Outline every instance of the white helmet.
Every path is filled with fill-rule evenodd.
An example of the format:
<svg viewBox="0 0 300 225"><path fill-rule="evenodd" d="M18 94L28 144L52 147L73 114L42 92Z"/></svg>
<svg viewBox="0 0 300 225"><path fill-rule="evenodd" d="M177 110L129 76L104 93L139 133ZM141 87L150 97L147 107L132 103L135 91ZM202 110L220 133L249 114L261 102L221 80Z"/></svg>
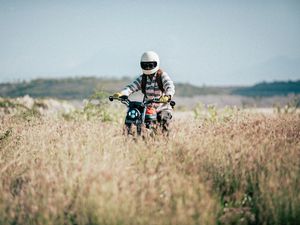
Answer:
<svg viewBox="0 0 300 225"><path fill-rule="evenodd" d="M156 52L150 51L146 51L148 52L143 53L140 64L142 69L143 73L147 75L153 74L157 72L159 68L159 62L160 64L159 57Z"/></svg>

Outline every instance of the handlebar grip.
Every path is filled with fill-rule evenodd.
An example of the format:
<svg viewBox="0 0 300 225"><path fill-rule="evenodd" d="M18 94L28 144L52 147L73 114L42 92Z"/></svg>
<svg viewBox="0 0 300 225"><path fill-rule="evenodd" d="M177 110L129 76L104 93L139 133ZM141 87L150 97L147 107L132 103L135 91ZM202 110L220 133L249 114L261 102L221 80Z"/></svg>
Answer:
<svg viewBox="0 0 300 225"><path fill-rule="evenodd" d="M113 96L109 96L109 100L112 101L113 101L114 97L113 99Z"/></svg>
<svg viewBox="0 0 300 225"><path fill-rule="evenodd" d="M119 97L121 98L119 99L124 100L128 100L128 96L124 95L123 95Z"/></svg>

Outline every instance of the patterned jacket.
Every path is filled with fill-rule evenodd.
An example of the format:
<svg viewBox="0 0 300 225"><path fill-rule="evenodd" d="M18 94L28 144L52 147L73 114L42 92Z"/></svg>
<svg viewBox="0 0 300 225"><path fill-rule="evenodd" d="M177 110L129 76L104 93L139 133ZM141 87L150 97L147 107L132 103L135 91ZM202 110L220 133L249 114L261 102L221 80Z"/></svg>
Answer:
<svg viewBox="0 0 300 225"><path fill-rule="evenodd" d="M175 93L175 90L174 83L166 72L163 72L161 76L162 81L164 89L164 93L161 91L156 80L156 73L151 80L151 75L147 76L146 91L145 99L147 100L160 97L164 94L165 95L169 95L173 97ZM142 75L139 76L139 77L135 79L132 83L126 86L121 92L121 94L129 96L133 93L138 91L141 90ZM155 104L154 107L159 111L167 109L171 109L170 105L168 103L166 104Z"/></svg>

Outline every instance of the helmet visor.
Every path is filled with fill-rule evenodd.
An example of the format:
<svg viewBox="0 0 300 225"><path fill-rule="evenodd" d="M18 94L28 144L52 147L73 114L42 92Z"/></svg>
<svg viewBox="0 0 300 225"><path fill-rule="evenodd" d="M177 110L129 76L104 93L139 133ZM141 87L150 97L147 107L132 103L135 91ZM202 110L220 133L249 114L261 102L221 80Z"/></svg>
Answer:
<svg viewBox="0 0 300 225"><path fill-rule="evenodd" d="M142 69L145 70L150 70L154 69L157 65L157 62L153 61L154 62L141 62L140 64Z"/></svg>

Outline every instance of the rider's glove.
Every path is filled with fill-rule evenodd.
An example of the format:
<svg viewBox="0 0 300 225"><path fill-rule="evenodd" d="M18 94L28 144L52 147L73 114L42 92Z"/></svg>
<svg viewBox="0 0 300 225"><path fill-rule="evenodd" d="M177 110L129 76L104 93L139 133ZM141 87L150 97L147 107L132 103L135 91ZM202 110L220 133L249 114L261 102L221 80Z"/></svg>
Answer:
<svg viewBox="0 0 300 225"><path fill-rule="evenodd" d="M161 96L159 99L160 102L165 103L169 102L171 98L171 96L167 95L163 95L165 96Z"/></svg>
<svg viewBox="0 0 300 225"><path fill-rule="evenodd" d="M119 98L123 95L119 92L118 92L114 94L113 93L113 98Z"/></svg>

